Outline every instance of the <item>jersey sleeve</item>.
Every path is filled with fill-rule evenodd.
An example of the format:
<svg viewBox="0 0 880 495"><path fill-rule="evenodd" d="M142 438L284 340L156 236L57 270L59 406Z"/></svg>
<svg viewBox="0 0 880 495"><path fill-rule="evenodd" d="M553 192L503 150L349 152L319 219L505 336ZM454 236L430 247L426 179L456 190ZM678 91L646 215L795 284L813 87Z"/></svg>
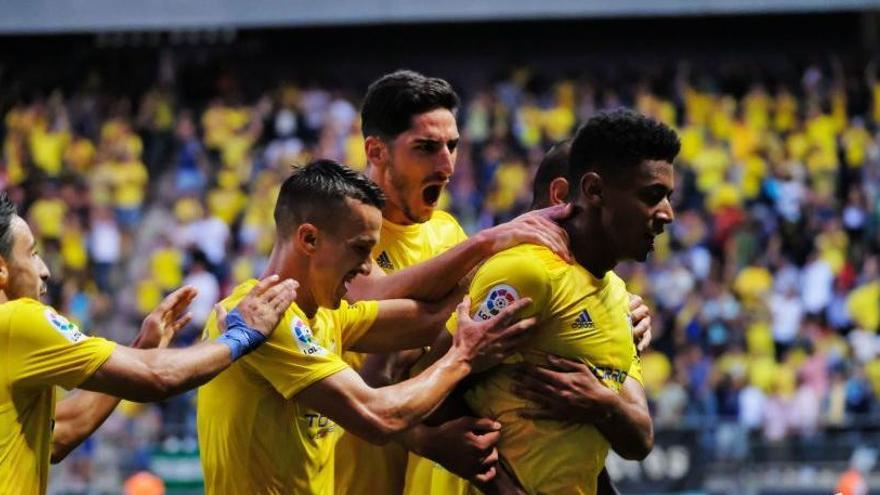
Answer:
<svg viewBox="0 0 880 495"><path fill-rule="evenodd" d="M15 303L19 305L11 314L10 327L12 336L9 355L9 372L14 383L27 386L61 386L68 389L75 388L93 375L110 356L115 348L115 343L102 338L88 336L82 333L76 325L70 322L50 307L32 300Z"/></svg>
<svg viewBox="0 0 880 495"><path fill-rule="evenodd" d="M540 311L547 306L550 294L549 274L542 262L521 252L504 252L491 258L479 268L470 286L469 293L471 304L471 316L475 319L486 320L498 314L506 307L518 300L527 297L531 299L532 303L518 312L516 318L540 317ZM455 312L446 323L447 331L454 333L457 326L457 318Z"/></svg>
<svg viewBox="0 0 880 495"><path fill-rule="evenodd" d="M287 399L291 399L303 389L348 367L346 363L335 353L323 347L313 338L311 330L308 325L289 310L268 340L256 350L243 358L244 364L266 379L277 392Z"/></svg>
<svg viewBox="0 0 880 495"><path fill-rule="evenodd" d="M346 351L364 335L372 326L377 318L379 305L378 301L362 301L352 304L342 301L340 308L333 311L336 328L339 329L342 352Z"/></svg>

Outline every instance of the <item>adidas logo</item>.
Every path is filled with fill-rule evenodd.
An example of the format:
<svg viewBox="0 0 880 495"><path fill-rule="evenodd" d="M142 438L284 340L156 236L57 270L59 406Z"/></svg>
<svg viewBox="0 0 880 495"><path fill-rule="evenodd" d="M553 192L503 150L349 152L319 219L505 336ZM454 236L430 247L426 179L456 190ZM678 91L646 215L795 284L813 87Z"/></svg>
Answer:
<svg viewBox="0 0 880 495"><path fill-rule="evenodd" d="M586 310L581 310L578 316L572 325L573 328L580 329L590 328L594 327L594 323Z"/></svg>
<svg viewBox="0 0 880 495"><path fill-rule="evenodd" d="M384 250L376 259L377 264L384 270L393 270L394 267L389 257Z"/></svg>

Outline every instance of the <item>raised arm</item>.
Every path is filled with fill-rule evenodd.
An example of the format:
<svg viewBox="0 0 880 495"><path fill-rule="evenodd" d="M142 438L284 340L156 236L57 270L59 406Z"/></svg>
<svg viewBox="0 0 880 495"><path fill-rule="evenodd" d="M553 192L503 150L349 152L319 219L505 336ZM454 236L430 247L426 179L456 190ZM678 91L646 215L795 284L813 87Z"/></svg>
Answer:
<svg viewBox="0 0 880 495"><path fill-rule="evenodd" d="M110 394L126 399L142 402L160 400L203 384L232 364L235 360L259 346L268 336L277 324L281 316L295 297L296 283L290 279L279 283L277 276L272 276L260 282L226 319L228 330L216 340L200 343L185 349L161 349L141 350L121 346L114 350L109 359L87 380L81 385L83 389Z"/></svg>
<svg viewBox="0 0 880 495"><path fill-rule="evenodd" d="M421 421L449 394L458 382L472 372L479 372L499 362L517 348L528 336L527 330L535 324L533 317L512 323L513 313L532 302L525 298L511 305L494 318L479 322L469 319L470 304L468 298L456 309L460 316L457 331L449 352L418 376L394 385L377 389L368 387L358 374L350 369L334 374L306 388L297 395L296 399L334 420L347 430L374 443L384 443Z"/></svg>
<svg viewBox="0 0 880 495"><path fill-rule="evenodd" d="M346 298L353 301L371 299L378 300L404 298L432 301L442 298L455 288L461 279L482 261L503 250L523 243L534 243L546 246L567 260L571 260L566 232L555 222L571 214L571 206L566 204L528 212L506 223L484 230L434 258L386 276L375 265L370 275L355 278Z"/></svg>

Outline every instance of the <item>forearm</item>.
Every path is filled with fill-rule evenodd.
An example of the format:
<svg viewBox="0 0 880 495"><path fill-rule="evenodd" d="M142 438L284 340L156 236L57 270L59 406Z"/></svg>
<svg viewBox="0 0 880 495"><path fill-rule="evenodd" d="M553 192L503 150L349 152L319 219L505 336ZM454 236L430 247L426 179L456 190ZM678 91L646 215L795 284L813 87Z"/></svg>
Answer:
<svg viewBox="0 0 880 495"><path fill-rule="evenodd" d="M105 393L138 402L150 402L164 399L207 382L232 363L232 356L229 346L213 341L201 343L186 349L166 349L140 350L123 347L118 347L108 361L88 380L80 388Z"/></svg>
<svg viewBox="0 0 880 495"><path fill-rule="evenodd" d="M61 461L76 447L96 430L108 418L120 401L119 398L96 392L78 391L56 404L55 413L55 425L53 430L51 462L56 463Z"/></svg>
<svg viewBox="0 0 880 495"><path fill-rule="evenodd" d="M418 376L391 386L381 388L374 391L373 399L367 407L370 413L375 419L373 423L378 427L366 439L379 443L392 439L403 441L402 433L416 424L420 423L434 411L452 391L458 383L470 373L470 365L448 353Z"/></svg>
<svg viewBox="0 0 880 495"><path fill-rule="evenodd" d="M462 278L469 274L481 261L492 254L490 240L480 233L448 250L437 257L385 276L358 280L346 296L352 300L409 298L426 301L437 301L454 289Z"/></svg>
<svg viewBox="0 0 880 495"><path fill-rule="evenodd" d="M616 399L608 404L605 415L592 421L609 442L614 450L623 458L631 460L642 460L649 454L653 447L653 427L649 410L645 401L635 397L625 389L620 395L615 395Z"/></svg>
<svg viewBox="0 0 880 495"><path fill-rule="evenodd" d="M161 400L204 384L232 364L233 360L230 350L226 345L216 342L206 342L187 349L169 349L150 351L145 363L158 376L159 396L149 400Z"/></svg>

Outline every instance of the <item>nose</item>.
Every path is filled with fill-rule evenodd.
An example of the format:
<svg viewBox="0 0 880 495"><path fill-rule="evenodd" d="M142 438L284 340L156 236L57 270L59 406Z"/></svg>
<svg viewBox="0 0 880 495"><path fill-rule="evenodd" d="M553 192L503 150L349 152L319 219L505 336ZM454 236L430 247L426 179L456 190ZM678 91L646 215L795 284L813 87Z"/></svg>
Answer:
<svg viewBox="0 0 880 495"><path fill-rule="evenodd" d="M442 146L437 155L435 166L435 171L447 178L453 174L456 155L456 150L450 150L450 146Z"/></svg>
<svg viewBox="0 0 880 495"><path fill-rule="evenodd" d="M665 198L662 202L656 215L656 218L665 225L671 223L674 219L674 211L672 206L668 198Z"/></svg>
<svg viewBox="0 0 880 495"><path fill-rule="evenodd" d="M49 281L50 276L50 272L47 266L41 257L38 256L38 274L41 280L45 282Z"/></svg>

